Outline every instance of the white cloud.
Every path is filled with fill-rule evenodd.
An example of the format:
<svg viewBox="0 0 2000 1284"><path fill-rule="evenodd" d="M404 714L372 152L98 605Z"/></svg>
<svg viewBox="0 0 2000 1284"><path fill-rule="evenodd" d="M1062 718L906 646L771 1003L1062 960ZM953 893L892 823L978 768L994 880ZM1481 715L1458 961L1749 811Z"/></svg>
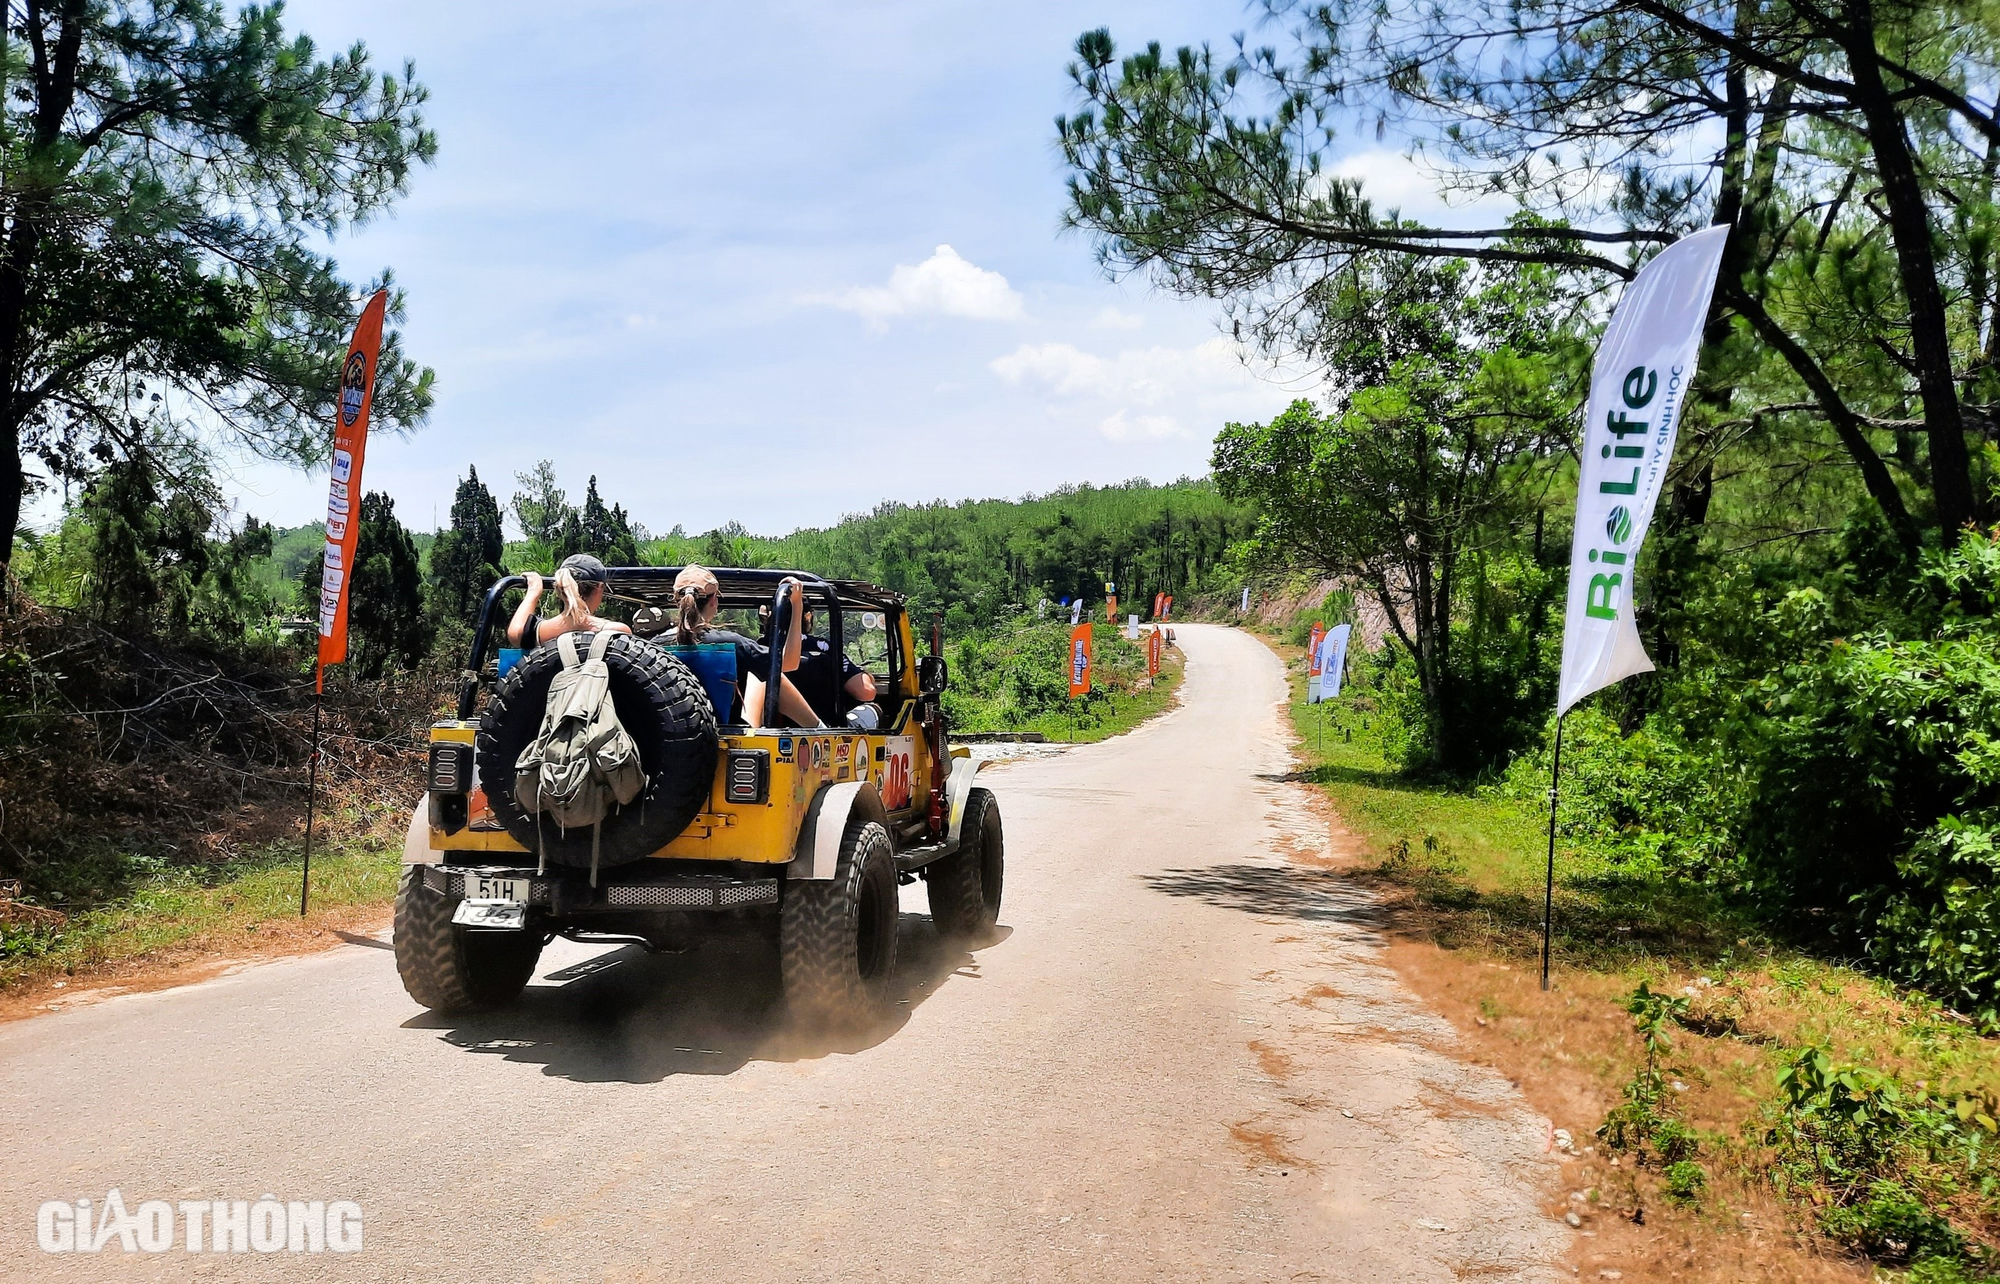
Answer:
<svg viewBox="0 0 2000 1284"><path fill-rule="evenodd" d="M1128 418L1126 410L1121 409L1099 424L1099 432L1110 441L1122 442L1177 437L1187 438L1192 435L1171 416L1141 415Z"/></svg>
<svg viewBox="0 0 2000 1284"><path fill-rule="evenodd" d="M999 380L1045 399L1049 412L1072 421L1095 422L1098 433L1107 440L1127 444L1196 437L1186 422L1217 426L1224 421L1267 412L1266 406L1282 404L1284 393L1243 366L1236 343L1219 336L1189 348L1157 347L1128 349L1109 356L1088 352L1068 343L1024 344L987 364Z"/></svg>
<svg viewBox="0 0 2000 1284"><path fill-rule="evenodd" d="M1068 343L1023 344L1013 352L989 362L989 368L1006 382L1058 397L1099 397L1150 407L1178 397L1253 385L1257 382L1238 360L1236 345L1219 336L1189 349L1159 347L1127 350L1109 358L1087 353Z"/></svg>
<svg viewBox="0 0 2000 1284"><path fill-rule="evenodd" d="M1396 209L1403 217L1441 226L1471 226L1504 219L1519 207L1511 197L1491 192L1468 192L1451 186L1467 176L1461 172L1389 149L1375 148L1341 158L1331 169L1332 176L1362 180L1362 193L1379 216Z"/></svg>
<svg viewBox="0 0 2000 1284"><path fill-rule="evenodd" d="M1094 328L1102 329L1133 330L1142 328L1145 322L1143 317L1137 314L1124 312L1114 306L1106 306L1097 313L1092 322Z"/></svg>
<svg viewBox="0 0 2000 1284"><path fill-rule="evenodd" d="M931 257L918 265L896 265L885 287L857 287L833 294L808 296L803 302L830 306L855 313L879 325L896 316L937 315L983 320L1017 320L1024 315L1023 299L1002 274L973 265L948 245L939 245Z"/></svg>

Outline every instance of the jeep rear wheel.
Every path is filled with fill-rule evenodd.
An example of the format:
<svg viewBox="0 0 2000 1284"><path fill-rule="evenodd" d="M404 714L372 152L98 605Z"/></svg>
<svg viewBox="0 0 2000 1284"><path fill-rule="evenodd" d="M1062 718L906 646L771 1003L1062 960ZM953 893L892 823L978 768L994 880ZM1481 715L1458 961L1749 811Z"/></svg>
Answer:
<svg viewBox="0 0 2000 1284"><path fill-rule="evenodd" d="M998 803L988 789L976 788L969 790L958 851L923 868L935 927L943 936L979 941L989 936L998 920L1004 879L1004 842Z"/></svg>
<svg viewBox="0 0 2000 1284"><path fill-rule="evenodd" d="M873 821L851 823L843 840L834 877L827 881L789 880L784 884L780 931L781 974L786 1001L793 1016L808 1026L837 1027L863 1025L886 1008L895 964L899 908L897 874L890 837L882 825Z"/></svg>
<svg viewBox="0 0 2000 1284"><path fill-rule="evenodd" d="M533 973L544 941L535 931L470 930L450 922L459 899L432 891L423 879L423 866L407 866L402 873L394 911L394 949L398 972L409 995L428 1009L446 1014L499 1006L518 996Z"/></svg>

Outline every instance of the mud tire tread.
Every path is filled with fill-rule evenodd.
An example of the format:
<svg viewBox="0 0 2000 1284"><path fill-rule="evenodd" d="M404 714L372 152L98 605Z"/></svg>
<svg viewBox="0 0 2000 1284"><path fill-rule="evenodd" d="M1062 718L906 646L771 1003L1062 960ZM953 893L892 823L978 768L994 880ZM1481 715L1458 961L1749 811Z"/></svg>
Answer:
<svg viewBox="0 0 2000 1284"><path fill-rule="evenodd" d="M885 828L875 821L855 821L844 835L834 877L829 881L793 879L784 883L780 917L780 965L785 1001L794 1021L811 1028L849 1028L867 1023L886 1006L895 962L897 879L892 843ZM887 896L886 918L877 928L887 932L875 976L865 975L858 954L858 926L863 896Z"/></svg>
<svg viewBox="0 0 2000 1284"><path fill-rule="evenodd" d="M997 801L989 790L974 787L969 793L961 829L961 845L956 852L925 867L923 871L936 930L947 939L982 940L991 934L997 922L1004 877L1004 838Z"/></svg>
<svg viewBox="0 0 2000 1284"><path fill-rule="evenodd" d="M398 973L410 997L426 1008L443 1014L472 1011L501 1006L518 996L533 973L544 941L536 932L471 932L450 922L458 899L433 892L423 881L421 866L408 866L402 872L395 904L393 942Z"/></svg>

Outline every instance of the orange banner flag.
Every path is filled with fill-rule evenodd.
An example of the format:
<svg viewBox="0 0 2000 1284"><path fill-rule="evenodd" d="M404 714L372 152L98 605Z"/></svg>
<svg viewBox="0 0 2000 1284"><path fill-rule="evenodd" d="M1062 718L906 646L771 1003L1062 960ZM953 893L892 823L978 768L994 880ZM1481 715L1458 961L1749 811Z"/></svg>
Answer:
<svg viewBox="0 0 2000 1284"><path fill-rule="evenodd" d="M1147 649L1148 677L1156 676L1160 672L1162 647L1162 629L1156 628L1148 633Z"/></svg>
<svg viewBox="0 0 2000 1284"><path fill-rule="evenodd" d="M1069 693L1072 698L1088 693L1091 689L1093 625L1086 621L1075 626L1071 631L1070 646L1070 678Z"/></svg>
<svg viewBox="0 0 2000 1284"><path fill-rule="evenodd" d="M324 668L347 660L348 595L359 529L362 471L387 298L386 290L378 290L364 309L341 369L333 445L319 619L319 646L315 690L323 690Z"/></svg>

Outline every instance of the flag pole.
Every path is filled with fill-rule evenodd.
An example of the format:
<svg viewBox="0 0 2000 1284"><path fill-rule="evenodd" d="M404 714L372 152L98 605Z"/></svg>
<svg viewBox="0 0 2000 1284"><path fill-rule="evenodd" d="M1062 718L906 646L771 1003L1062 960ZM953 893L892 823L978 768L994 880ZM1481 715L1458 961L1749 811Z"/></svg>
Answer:
<svg viewBox="0 0 2000 1284"><path fill-rule="evenodd" d="M306 916L308 907L309 873L312 850L316 789L317 766L320 752L321 713L323 684L323 668L316 676L312 741L309 757L309 799L301 882L300 915L302 919Z"/></svg>
<svg viewBox="0 0 2000 1284"><path fill-rule="evenodd" d="M1552 767L1551 786L1549 793L1550 805L1541 970L1541 989L1546 992L1550 987L1550 970L1552 927L1553 876L1559 792L1559 781L1564 715L1558 717Z"/></svg>

